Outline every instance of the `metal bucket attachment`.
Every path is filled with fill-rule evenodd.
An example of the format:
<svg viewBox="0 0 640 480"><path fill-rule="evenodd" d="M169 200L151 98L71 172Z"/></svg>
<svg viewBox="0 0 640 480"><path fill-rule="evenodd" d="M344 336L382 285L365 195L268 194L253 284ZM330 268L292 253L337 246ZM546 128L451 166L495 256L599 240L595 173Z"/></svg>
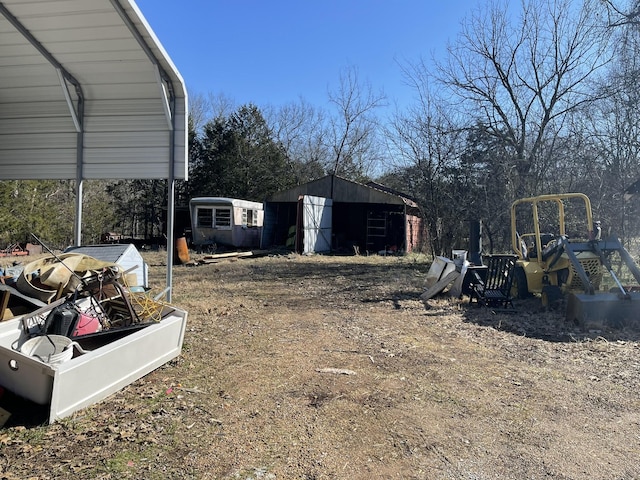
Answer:
<svg viewBox="0 0 640 480"><path fill-rule="evenodd" d="M640 328L640 292L631 292L625 295L618 293L580 294L570 293L567 298L566 319L576 323L586 329L607 327L618 328L630 327L635 328Z"/></svg>

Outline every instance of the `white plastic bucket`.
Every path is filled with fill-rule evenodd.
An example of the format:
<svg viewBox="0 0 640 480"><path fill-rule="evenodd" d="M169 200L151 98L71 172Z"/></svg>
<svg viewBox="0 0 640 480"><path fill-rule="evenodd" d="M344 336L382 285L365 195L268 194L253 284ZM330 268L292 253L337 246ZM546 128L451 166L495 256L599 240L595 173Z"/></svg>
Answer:
<svg viewBox="0 0 640 480"><path fill-rule="evenodd" d="M466 261L467 254L467 250L452 250L453 261L457 268L459 269L463 266Z"/></svg>
<svg viewBox="0 0 640 480"><path fill-rule="evenodd" d="M78 344L67 337L59 335L43 335L26 340L20 348L20 352L28 356L34 357L45 363L52 364L57 364L65 362L69 360L73 357L73 346Z"/></svg>

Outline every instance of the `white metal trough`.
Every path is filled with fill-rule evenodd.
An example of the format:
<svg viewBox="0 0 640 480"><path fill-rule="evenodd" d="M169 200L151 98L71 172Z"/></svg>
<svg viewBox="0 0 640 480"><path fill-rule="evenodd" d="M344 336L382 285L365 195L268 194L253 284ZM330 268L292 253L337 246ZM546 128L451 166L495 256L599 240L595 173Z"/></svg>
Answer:
<svg viewBox="0 0 640 480"><path fill-rule="evenodd" d="M49 423L68 416L105 398L180 355L183 342L187 318L187 311L175 308L160 321L140 328L102 345L84 354L76 355L66 362L50 365L16 350L28 338L24 332L21 319L14 319L0 323L0 386L35 403L49 406ZM81 338L75 338L83 347Z"/></svg>

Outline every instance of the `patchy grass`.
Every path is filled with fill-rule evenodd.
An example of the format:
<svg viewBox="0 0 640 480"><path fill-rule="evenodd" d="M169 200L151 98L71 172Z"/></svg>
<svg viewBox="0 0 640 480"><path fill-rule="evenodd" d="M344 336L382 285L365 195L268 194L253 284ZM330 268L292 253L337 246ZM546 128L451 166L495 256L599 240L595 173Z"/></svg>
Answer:
<svg viewBox="0 0 640 480"><path fill-rule="evenodd" d="M317 479L432 479L581 479L640 478L640 401L637 396L640 379L640 345L635 331L583 332L565 323L559 312L546 312L531 302L516 303L517 314L494 313L445 296L421 303L429 262L420 257L348 257L283 255L222 261L214 264L175 267L173 302L190 313L182 356L101 402L51 426L0 430L0 475L5 478L52 478ZM165 275L164 256L148 254L154 291L162 291Z"/></svg>

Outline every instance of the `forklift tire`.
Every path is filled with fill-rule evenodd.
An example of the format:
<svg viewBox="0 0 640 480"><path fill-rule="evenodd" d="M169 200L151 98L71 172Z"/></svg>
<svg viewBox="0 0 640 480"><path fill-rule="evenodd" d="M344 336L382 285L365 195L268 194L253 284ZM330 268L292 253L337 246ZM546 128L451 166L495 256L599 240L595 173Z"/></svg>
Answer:
<svg viewBox="0 0 640 480"><path fill-rule="evenodd" d="M522 267L516 267L514 271L514 278L516 289L516 295L515 295L517 299L525 299L531 296L530 292L528 290L528 284L525 271Z"/></svg>

